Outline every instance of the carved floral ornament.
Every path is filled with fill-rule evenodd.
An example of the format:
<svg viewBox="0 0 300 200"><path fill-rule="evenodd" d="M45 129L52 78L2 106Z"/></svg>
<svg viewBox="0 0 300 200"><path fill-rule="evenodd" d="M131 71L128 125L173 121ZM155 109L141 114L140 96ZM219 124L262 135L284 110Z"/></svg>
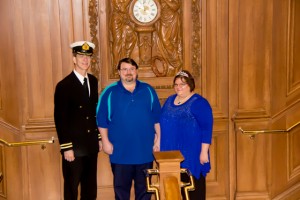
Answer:
<svg viewBox="0 0 300 200"><path fill-rule="evenodd" d="M93 52L91 63L91 70L92 74L96 76L98 79L99 81L99 76L100 72L99 67L99 56L98 58L99 50L99 41L97 36L98 32L97 33L98 19L98 1L96 0L89 0L89 13L88 11L89 17L89 24L90 30L91 40L95 45L94 54Z"/></svg>
<svg viewBox="0 0 300 200"><path fill-rule="evenodd" d="M116 78L118 73L116 67L119 60L125 57L132 57L139 63L139 75L146 77L164 77L173 76L184 67L183 58L183 46L184 42L182 24L182 13L184 12L182 6L182 0L151 0L151 2L143 7L141 11L137 9L143 5L143 0L111 0L106 2L110 4L109 16L107 18L109 24L110 46L111 64L112 68L110 73L111 78ZM201 62L201 40L200 33L201 29L200 20L200 0L192 0L191 8L192 18L192 32L191 53L192 73L196 76L200 74ZM92 62L92 73L97 76L99 73L99 57L98 59L99 46L97 29L98 23L98 0L89 0L89 13L90 33L92 38L92 42L96 45L95 51ZM157 13L157 17L153 17L154 21L151 21L151 12L148 19L133 20L133 17L137 17L151 9L158 9L152 13ZM153 5L157 6L157 8L152 8Z"/></svg>

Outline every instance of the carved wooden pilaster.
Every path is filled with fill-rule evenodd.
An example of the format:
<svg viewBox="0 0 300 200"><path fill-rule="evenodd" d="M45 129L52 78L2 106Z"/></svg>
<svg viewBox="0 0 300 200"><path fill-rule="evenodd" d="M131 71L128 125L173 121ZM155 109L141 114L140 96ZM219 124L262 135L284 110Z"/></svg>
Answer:
<svg viewBox="0 0 300 200"><path fill-rule="evenodd" d="M201 26L200 19L201 11L199 7L200 0L193 0L192 3L192 25L193 23L192 36L192 73L194 77L198 77L200 75L201 69L201 35L200 37L201 30Z"/></svg>
<svg viewBox="0 0 300 200"><path fill-rule="evenodd" d="M95 45L94 53L93 54L91 64L91 70L92 74L98 78L99 81L99 79L99 57L98 58L99 52L99 42L97 36L98 30L97 32L98 20L98 1L96 0L89 0L89 18L90 30L91 40Z"/></svg>

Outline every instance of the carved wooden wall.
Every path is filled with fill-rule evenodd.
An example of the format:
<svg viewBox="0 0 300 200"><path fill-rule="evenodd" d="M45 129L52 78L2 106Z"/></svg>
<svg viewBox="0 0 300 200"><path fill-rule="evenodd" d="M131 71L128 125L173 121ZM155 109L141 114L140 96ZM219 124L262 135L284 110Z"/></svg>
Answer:
<svg viewBox="0 0 300 200"><path fill-rule="evenodd" d="M173 74L181 68L190 70L196 78L197 91L208 99L213 108L214 118L213 144L211 148L212 162L212 169L207 178L207 199L300 199L300 156L299 152L300 130L298 126L287 133L258 135L253 139L241 134L239 127L245 130L287 129L300 120L300 54L300 41L298 36L300 32L300 4L298 0L185 0L171 1L177 9L172 13L180 19L175 24L178 28L176 45L173 49L176 61L163 47L159 21L152 25L151 34L146 30L147 41L151 40L151 59L140 54L143 50L139 40L140 31L127 15L129 7L123 6L122 23L126 24L119 27L112 22L117 3L124 2L130 4L130 1L106 0L14 0L0 0L0 138L12 142L28 140L49 139L56 134L53 119L53 95L56 83L71 72L73 68L69 44L75 40L92 40L97 47L91 72L98 77L100 90L117 79L113 60L129 54L144 67L139 78L154 86L162 101L173 92L172 85ZM62 198L62 180L58 141L53 145L46 145L46 149L36 146L13 148L0 145L0 169L4 176L3 180L0 184L0 199L45 199L56 200ZM113 199L112 177L107 154L99 153L98 193L99 199ZM125 51L113 51L113 43L117 38L115 30L121 27L127 35L122 43L131 50L116 57L112 56ZM161 16L172 10L166 7ZM167 0L160 0L161 4Z"/></svg>

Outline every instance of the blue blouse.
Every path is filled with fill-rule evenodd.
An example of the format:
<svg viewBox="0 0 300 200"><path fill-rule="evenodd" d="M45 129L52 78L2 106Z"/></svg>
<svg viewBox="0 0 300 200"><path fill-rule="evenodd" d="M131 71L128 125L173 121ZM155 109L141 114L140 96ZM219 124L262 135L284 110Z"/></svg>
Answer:
<svg viewBox="0 0 300 200"><path fill-rule="evenodd" d="M207 100L198 94L195 94L183 104L175 105L174 102L176 95L175 93L168 98L162 108L162 112L160 120L161 132L161 151L180 150L185 160L181 163L181 167L189 169L191 171L192 175L199 179L201 173L204 177L210 171L211 167L210 162L203 165L200 164L200 155L202 144L203 143L211 144L212 139L213 117L211 107Z"/></svg>

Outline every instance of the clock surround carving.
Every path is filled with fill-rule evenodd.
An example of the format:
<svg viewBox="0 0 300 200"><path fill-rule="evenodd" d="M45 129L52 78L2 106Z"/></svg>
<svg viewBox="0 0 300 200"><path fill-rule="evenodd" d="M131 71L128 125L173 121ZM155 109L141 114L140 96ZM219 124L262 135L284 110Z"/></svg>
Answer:
<svg viewBox="0 0 300 200"><path fill-rule="evenodd" d="M202 61L201 56L202 52L201 17L201 0L158 0L161 8L160 17L152 26L154 30L148 39L144 38L145 45L152 37L152 56L151 61L152 65L149 69L155 76L143 76L139 75L139 78L147 81L159 90L172 89L170 82L176 72L182 69L188 69L193 74L200 78ZM106 85L119 78L116 67L117 61L124 57L132 57L140 66L139 45L139 38L137 30L138 24L133 22L129 14L129 7L132 0L106 0L102 1L94 0L90 0L98 3L100 5L93 4L98 9L99 21L99 32L98 36L99 40L99 55L101 59L101 75L100 80L102 84ZM176 27L175 34L171 36L167 34L167 32L165 24L171 24ZM171 39L175 38L175 46L169 46ZM183 20L191 23L185 23L182 25ZM171 15L171 21L166 20ZM159 77L163 77L158 81L155 79ZM120 17L115 20L114 16ZM164 44L164 41L170 42ZM93 18L97 16L89 16Z"/></svg>

